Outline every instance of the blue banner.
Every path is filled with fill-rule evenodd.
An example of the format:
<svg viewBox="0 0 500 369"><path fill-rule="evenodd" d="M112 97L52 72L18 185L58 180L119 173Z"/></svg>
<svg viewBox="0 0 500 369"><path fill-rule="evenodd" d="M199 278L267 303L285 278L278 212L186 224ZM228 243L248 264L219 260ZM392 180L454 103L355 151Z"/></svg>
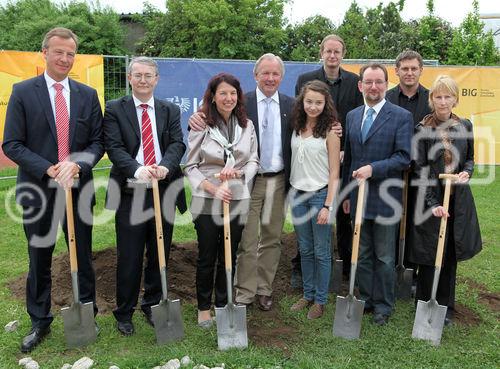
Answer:
<svg viewBox="0 0 500 369"><path fill-rule="evenodd" d="M211 77L221 72L225 72L235 75L239 80L245 93L256 88L253 70L255 62L251 61L209 60L163 59L157 59L160 77L155 93L155 97L170 101L178 105L181 110L181 122L183 130L186 136L188 120L192 113L196 111L201 103L204 92ZM319 68L321 64L289 62L285 64L285 75L280 86L280 92L290 96L295 96L295 85L298 75Z"/></svg>

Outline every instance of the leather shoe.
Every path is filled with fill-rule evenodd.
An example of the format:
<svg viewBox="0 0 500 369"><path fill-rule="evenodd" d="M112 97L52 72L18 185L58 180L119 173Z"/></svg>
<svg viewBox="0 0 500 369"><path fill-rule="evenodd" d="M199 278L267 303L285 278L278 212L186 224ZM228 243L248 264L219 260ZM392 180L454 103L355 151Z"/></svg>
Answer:
<svg viewBox="0 0 500 369"><path fill-rule="evenodd" d="M29 334L25 337L23 339L21 346L21 352L26 353L30 352L31 351L42 341L44 337L50 333L50 327L45 327L47 328L32 328L32 329Z"/></svg>
<svg viewBox="0 0 500 369"><path fill-rule="evenodd" d="M134 326L131 320L128 321L118 321L117 324L117 328L120 333L126 336L129 336L133 334L135 330L134 331Z"/></svg>
<svg viewBox="0 0 500 369"><path fill-rule="evenodd" d="M379 313L375 313L373 317L373 323L379 326L383 326L387 324L388 322L389 317L390 316Z"/></svg>
<svg viewBox="0 0 500 369"><path fill-rule="evenodd" d="M258 301L258 306L260 310L267 311L271 310L272 306L272 298L271 296L257 295Z"/></svg>
<svg viewBox="0 0 500 369"><path fill-rule="evenodd" d="M374 308L372 306L368 307L365 306L363 314L373 314L374 312Z"/></svg>

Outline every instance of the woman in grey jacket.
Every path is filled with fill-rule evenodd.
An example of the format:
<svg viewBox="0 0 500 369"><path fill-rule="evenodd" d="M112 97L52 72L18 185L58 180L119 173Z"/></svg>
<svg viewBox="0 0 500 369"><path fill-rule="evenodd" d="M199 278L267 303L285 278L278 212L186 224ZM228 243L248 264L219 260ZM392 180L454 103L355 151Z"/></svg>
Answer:
<svg viewBox="0 0 500 369"><path fill-rule="evenodd" d="M243 101L243 93L238 80L230 74L222 73L213 77L209 82L204 95L201 111L205 114L207 126L203 131L190 130L188 141L189 148L185 171L191 185L192 199L190 208L197 233L199 254L198 254L196 278L198 309L198 325L205 329L212 325L211 307L212 303L212 292L215 288L215 307L224 307L227 302L227 293L224 262L224 248L222 202L230 203L231 225L231 240L233 272L237 249L246 220L250 198L251 188L258 166L257 138L255 134L253 123L247 119ZM222 186L225 180L228 186ZM214 178L217 173L220 177Z"/></svg>

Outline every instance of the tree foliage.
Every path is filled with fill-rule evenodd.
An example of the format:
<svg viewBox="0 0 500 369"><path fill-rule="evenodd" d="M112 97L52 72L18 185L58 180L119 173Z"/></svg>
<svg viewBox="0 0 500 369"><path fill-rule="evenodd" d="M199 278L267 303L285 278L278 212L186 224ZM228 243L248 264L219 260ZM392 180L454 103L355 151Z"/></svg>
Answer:
<svg viewBox="0 0 500 369"><path fill-rule="evenodd" d="M31 51L39 51L44 34L52 28L57 26L66 27L74 31L80 39L79 52L89 54L121 54L125 51L122 46L124 37L124 31L119 23L119 16L109 8L103 8L97 7L93 9L84 2L72 2L68 4L57 5L49 0L20 0L15 3L9 3L4 6L0 6L0 49Z"/></svg>
<svg viewBox="0 0 500 369"><path fill-rule="evenodd" d="M283 11L286 0L166 0L167 12L162 16L155 12L157 23L146 22L146 37L141 46L142 50L151 54L169 57L224 58L231 59L255 59L263 53L279 50L285 38Z"/></svg>
<svg viewBox="0 0 500 369"><path fill-rule="evenodd" d="M305 61L317 61L319 57L319 47L322 40L326 35L334 33L335 29L333 22L324 16L317 15L308 18L301 23L286 26L286 43L283 49L282 57L288 60Z"/></svg>
<svg viewBox="0 0 500 369"><path fill-rule="evenodd" d="M484 29L484 25L479 17L479 5L477 0L473 0L473 11L467 15L465 19L458 28L453 31L453 38L449 50L448 64L475 65L494 65L498 63L499 59L499 54L495 47L493 37L491 31L485 34Z"/></svg>

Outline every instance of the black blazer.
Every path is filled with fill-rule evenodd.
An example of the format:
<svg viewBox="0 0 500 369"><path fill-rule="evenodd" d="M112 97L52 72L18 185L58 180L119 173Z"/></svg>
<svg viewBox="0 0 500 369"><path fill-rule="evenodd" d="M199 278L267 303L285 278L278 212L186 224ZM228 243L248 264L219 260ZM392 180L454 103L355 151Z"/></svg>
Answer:
<svg viewBox="0 0 500 369"><path fill-rule="evenodd" d="M281 121L281 129L282 151L283 155L286 184L286 188L289 189L289 181L291 166L291 144L292 124L291 119L293 106L295 99L279 92L279 94ZM255 89L245 95L247 112L249 119L253 122L259 144L259 157L260 155L260 144L259 127L257 103L256 93Z"/></svg>
<svg viewBox="0 0 500 369"><path fill-rule="evenodd" d="M431 113L431 110L429 106L429 90L423 86L419 84L418 91L418 99L415 114L413 114L413 118L415 127L419 124L426 115ZM395 105L399 105L399 96L401 91L399 83L398 85L391 89L386 92L386 99Z"/></svg>
<svg viewBox="0 0 500 369"><path fill-rule="evenodd" d="M47 169L58 162L57 136L54 115L46 82L43 74L14 85L7 109L2 148L7 157L13 161L19 166L17 180L16 198L18 203L23 206L41 207L43 200L52 201L56 188L49 185L49 177L46 173ZM102 156L104 152L102 137L102 113L97 94L94 89L84 84L69 79L70 95L70 159L78 164L81 168L80 178L76 192L85 185L90 184L93 194L92 169ZM92 198L92 204L96 199Z"/></svg>
<svg viewBox="0 0 500 369"><path fill-rule="evenodd" d="M113 179L123 190L127 185L126 180L134 177L135 171L141 166L135 159L140 147L141 134L135 106L132 96L124 96L124 97L110 101L106 105L103 124L105 147L109 157L113 164L110 174L110 183ZM168 177L158 183L163 190L170 184L183 175L179 165L186 149L183 139L183 135L180 123L180 112L179 107L172 103L154 98L154 102L156 118L156 126L162 159L159 165L165 166L169 171ZM187 211L184 189L180 187L181 181L176 181L179 186L176 204L180 212ZM117 209L117 194L113 192L112 182L108 186L106 206L112 209Z"/></svg>

